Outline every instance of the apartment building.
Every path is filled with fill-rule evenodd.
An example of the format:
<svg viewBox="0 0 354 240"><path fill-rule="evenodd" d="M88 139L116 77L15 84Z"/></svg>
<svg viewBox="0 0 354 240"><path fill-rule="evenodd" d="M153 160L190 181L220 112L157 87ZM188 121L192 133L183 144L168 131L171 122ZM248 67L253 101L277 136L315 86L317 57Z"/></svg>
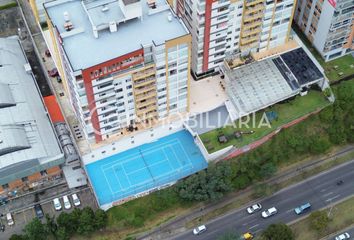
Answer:
<svg viewBox="0 0 354 240"><path fill-rule="evenodd" d="M74 110L80 122L87 139L98 142L106 139L115 134L123 134L124 129L136 123L154 121L164 118L172 114L188 112L188 92L190 65L190 55L191 37L188 30L180 19L173 12L165 0L109 0L84 1L74 0L58 0L44 4L47 14L49 27L55 47L58 69L61 75L65 79L64 84Z"/></svg>
<svg viewBox="0 0 354 240"><path fill-rule="evenodd" d="M353 51L354 47L353 41L354 39L354 2L351 0L299 0L297 6L294 19L296 23L309 40L322 56L327 61L331 60L349 53Z"/></svg>
<svg viewBox="0 0 354 240"><path fill-rule="evenodd" d="M192 35L192 72L195 78L214 72L226 57L231 56L246 56L252 53L263 51L282 45L288 41L294 9L294 0L221 0L217 1L213 0L178 0L175 2L170 1L178 15L182 17Z"/></svg>
<svg viewBox="0 0 354 240"><path fill-rule="evenodd" d="M61 177L62 173L61 167L65 162L65 158L54 129L49 117L34 76L23 49L17 36L5 38L0 38L0 199L6 198L12 195L14 191L19 194L28 190L51 183L51 181Z"/></svg>

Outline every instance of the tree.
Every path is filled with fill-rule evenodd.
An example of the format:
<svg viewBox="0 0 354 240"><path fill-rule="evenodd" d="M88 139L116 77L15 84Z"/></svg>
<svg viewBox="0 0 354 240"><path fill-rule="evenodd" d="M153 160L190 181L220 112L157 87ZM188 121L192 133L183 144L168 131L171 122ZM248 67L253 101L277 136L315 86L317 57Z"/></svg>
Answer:
<svg viewBox="0 0 354 240"><path fill-rule="evenodd" d="M16 234L14 234L8 239L11 240L25 240L24 236Z"/></svg>
<svg viewBox="0 0 354 240"><path fill-rule="evenodd" d="M73 218L74 219L72 214L73 213L69 214L65 212L61 212L57 219L58 228L65 229L65 231L69 236L75 233L78 226L73 222Z"/></svg>
<svg viewBox="0 0 354 240"><path fill-rule="evenodd" d="M56 236L58 240L69 240L70 238L70 237L65 228L61 227L59 227L56 233Z"/></svg>
<svg viewBox="0 0 354 240"><path fill-rule="evenodd" d="M96 229L100 229L105 227L107 223L107 213L101 209L97 209L99 210L96 210L94 218L95 218L95 227Z"/></svg>
<svg viewBox="0 0 354 240"><path fill-rule="evenodd" d="M270 162L267 163L261 166L260 173L260 177L265 179L271 177L275 172L276 174L277 169L276 165L274 163Z"/></svg>
<svg viewBox="0 0 354 240"><path fill-rule="evenodd" d="M32 240L46 240L48 232L47 232L45 227L38 218L34 218L33 220L26 225L24 230L25 234L25 239Z"/></svg>
<svg viewBox="0 0 354 240"><path fill-rule="evenodd" d="M94 215L94 213L92 209L88 207L86 207L82 210L79 221L79 225L77 229L77 233L84 235L87 235L91 233L95 230Z"/></svg>
<svg viewBox="0 0 354 240"><path fill-rule="evenodd" d="M294 240L295 238L294 234L291 229L291 228L287 226L288 225L281 223L277 223L279 224L272 224L268 226L266 230L262 233L262 236L264 240Z"/></svg>
<svg viewBox="0 0 354 240"><path fill-rule="evenodd" d="M209 200L214 201L220 199L224 194L232 189L231 182L232 171L229 162L223 162L216 165L214 164L210 165L207 169L191 176L177 184L176 189L180 197L181 198L190 201L207 201Z"/></svg>
<svg viewBox="0 0 354 240"><path fill-rule="evenodd" d="M310 226L311 228L319 233L321 233L327 228L330 221L330 219L325 211L316 211L312 213L311 213L309 217L310 221Z"/></svg>
<svg viewBox="0 0 354 240"><path fill-rule="evenodd" d="M50 217L47 213L45 216L46 221L45 226L47 232L52 234L54 238L56 238L56 234L58 227L55 221L55 217L54 216Z"/></svg>

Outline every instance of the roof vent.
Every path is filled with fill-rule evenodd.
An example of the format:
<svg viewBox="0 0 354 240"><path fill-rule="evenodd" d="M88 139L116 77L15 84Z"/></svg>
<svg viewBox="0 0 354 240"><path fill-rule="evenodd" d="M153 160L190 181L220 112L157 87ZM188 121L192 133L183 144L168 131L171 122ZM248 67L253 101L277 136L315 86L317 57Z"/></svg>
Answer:
<svg viewBox="0 0 354 240"><path fill-rule="evenodd" d="M172 22L172 14L170 12L168 15L168 21L171 22Z"/></svg>
<svg viewBox="0 0 354 240"><path fill-rule="evenodd" d="M70 17L68 12L66 11L63 13L65 22L64 25L64 29L67 31L69 31L73 29L74 28L72 22L70 21Z"/></svg>
<svg viewBox="0 0 354 240"><path fill-rule="evenodd" d="M66 11L63 13L65 22L69 22L70 21L70 17L68 12Z"/></svg>
<svg viewBox="0 0 354 240"><path fill-rule="evenodd" d="M109 21L109 28L111 33L116 32L117 32L117 25L115 21L111 21L110 23Z"/></svg>
<svg viewBox="0 0 354 240"><path fill-rule="evenodd" d="M103 12L107 12L109 9L107 5L103 5L102 9L100 10Z"/></svg>

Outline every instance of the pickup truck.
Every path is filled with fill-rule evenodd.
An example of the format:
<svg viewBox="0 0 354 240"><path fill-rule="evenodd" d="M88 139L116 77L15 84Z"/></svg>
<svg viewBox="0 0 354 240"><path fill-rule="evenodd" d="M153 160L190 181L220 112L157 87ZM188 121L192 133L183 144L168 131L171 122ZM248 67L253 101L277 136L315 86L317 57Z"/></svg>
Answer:
<svg viewBox="0 0 354 240"><path fill-rule="evenodd" d="M298 215L299 215L306 211L307 209L308 211L311 207L311 204L309 203L305 203L307 204L304 204L294 209L295 213Z"/></svg>

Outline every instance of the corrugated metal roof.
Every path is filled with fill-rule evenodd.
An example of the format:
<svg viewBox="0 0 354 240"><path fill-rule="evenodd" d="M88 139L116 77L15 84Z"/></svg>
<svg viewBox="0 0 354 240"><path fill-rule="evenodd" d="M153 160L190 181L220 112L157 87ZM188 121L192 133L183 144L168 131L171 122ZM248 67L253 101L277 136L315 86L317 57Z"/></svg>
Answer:
<svg viewBox="0 0 354 240"><path fill-rule="evenodd" d="M63 156L50 121L43 103L34 77L32 73L26 71L24 66L28 63L17 37L11 37L9 38L0 38L0 93L5 93L7 98L1 98L2 102L14 102L15 106L8 106L0 108L0 152L4 153L0 155L0 169L5 169L13 165L17 165L16 169L22 170L21 165L23 162L23 168L26 168L26 162L36 159L38 164L44 164L53 161L64 160Z"/></svg>

